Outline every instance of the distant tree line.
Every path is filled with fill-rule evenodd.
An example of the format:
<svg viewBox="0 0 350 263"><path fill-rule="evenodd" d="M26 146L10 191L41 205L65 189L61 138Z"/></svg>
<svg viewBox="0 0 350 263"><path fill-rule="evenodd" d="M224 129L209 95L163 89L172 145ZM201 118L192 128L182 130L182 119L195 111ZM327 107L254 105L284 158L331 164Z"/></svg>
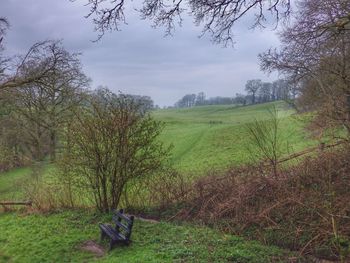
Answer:
<svg viewBox="0 0 350 263"><path fill-rule="evenodd" d="M187 94L174 104L174 108L187 108L195 106L212 105L227 105L231 104L242 105L247 105L251 104L262 103L279 100L288 100L295 99L297 95L297 89L293 86L292 82L285 79L279 79L273 82L264 82L260 79L253 79L246 82L245 88L246 94L236 93L236 95L232 97L221 97L221 96L206 98L205 92L201 92L197 94Z"/></svg>

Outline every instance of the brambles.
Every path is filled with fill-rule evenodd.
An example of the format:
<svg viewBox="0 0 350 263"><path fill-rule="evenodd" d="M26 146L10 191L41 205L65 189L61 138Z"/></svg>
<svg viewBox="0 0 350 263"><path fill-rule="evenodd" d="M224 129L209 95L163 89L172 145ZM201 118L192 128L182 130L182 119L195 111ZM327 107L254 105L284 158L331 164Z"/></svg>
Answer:
<svg viewBox="0 0 350 263"><path fill-rule="evenodd" d="M347 144L338 148L322 152L318 156L306 158L297 165L282 169L277 179L272 169L250 166L235 168L225 174L217 174L199 179L192 187L192 191L185 207L177 216L188 220L199 219L209 224L213 224L227 231L244 234L254 239L259 238L267 243L298 250L305 255L310 253L322 258L347 260L349 253L350 227L350 195L350 164L348 158L350 150Z"/></svg>

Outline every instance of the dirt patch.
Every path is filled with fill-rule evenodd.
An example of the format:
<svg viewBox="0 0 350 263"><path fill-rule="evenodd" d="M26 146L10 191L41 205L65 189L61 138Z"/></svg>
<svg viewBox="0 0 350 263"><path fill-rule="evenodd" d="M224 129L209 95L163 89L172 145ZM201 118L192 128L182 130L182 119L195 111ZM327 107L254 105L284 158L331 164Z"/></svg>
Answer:
<svg viewBox="0 0 350 263"><path fill-rule="evenodd" d="M103 247L96 243L95 241L89 240L90 241L85 241L85 242L81 244L80 248L81 250L89 252L93 254L97 257L103 257L101 256L105 255L105 251Z"/></svg>
<svg viewBox="0 0 350 263"><path fill-rule="evenodd" d="M135 217L135 219L137 219L141 221L152 223L159 223L159 221L154 219L150 219L141 217Z"/></svg>
<svg viewBox="0 0 350 263"><path fill-rule="evenodd" d="M135 219L146 222L153 223L158 223L160 222L159 217L150 216L150 215L143 213L137 212L135 212L131 214L124 214L129 217L133 215Z"/></svg>

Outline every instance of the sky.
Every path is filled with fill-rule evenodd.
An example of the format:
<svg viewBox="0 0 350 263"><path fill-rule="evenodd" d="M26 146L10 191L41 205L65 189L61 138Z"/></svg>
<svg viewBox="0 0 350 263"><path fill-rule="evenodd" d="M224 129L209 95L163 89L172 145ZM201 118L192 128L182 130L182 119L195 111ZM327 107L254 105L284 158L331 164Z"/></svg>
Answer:
<svg viewBox="0 0 350 263"><path fill-rule="evenodd" d="M169 37L164 37L164 28L153 29L150 21L140 20L137 12L127 12L127 25L121 26L122 31L106 33L100 41L94 42L98 35L91 20L84 17L89 12L89 7L85 6L87 0L77 0L73 2L69 0L1 0L0 9L0 17L6 17L9 21L11 26L5 40L6 50L9 54L25 53L34 42L50 39L62 40L65 48L71 52L82 52L81 59L85 74L92 79L92 87L105 86L115 92L121 91L125 93L150 96L159 106L171 106L185 94L203 92L207 97L222 96L232 97L237 93L244 93L244 87L247 80L259 78L265 81L272 81L278 77L274 75L268 75L260 71L257 55L272 47L277 47L279 42L275 31L270 29L249 29L252 21L247 17L234 27L235 47L223 47L211 42L209 36L200 38L201 28L194 25L190 17L186 17L182 27L177 27L173 35ZM136 5L138 1L133 1L131 5ZM129 6L130 11L135 6Z"/></svg>

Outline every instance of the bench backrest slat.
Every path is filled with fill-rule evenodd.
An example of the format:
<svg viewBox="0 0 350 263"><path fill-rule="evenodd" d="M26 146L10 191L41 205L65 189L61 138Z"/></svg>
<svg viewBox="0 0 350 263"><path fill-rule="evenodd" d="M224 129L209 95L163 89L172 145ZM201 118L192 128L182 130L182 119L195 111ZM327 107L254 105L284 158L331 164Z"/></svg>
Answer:
<svg viewBox="0 0 350 263"><path fill-rule="evenodd" d="M119 211L117 213L116 211L115 217L119 217L124 220L129 224L132 222L131 218L129 218Z"/></svg>
<svg viewBox="0 0 350 263"><path fill-rule="evenodd" d="M114 218L113 219L114 223L119 227L125 230L125 231L129 231L129 227L130 229L129 225L126 225L121 222L122 221L117 220L117 217L116 217Z"/></svg>
<svg viewBox="0 0 350 263"><path fill-rule="evenodd" d="M115 229L121 236L126 238L128 241L131 235L131 231L133 226L134 217L132 215L130 218L124 215L123 213L123 209L120 209L118 212L117 210L113 216L113 220L115 224L116 224ZM122 222L123 219L125 223Z"/></svg>
<svg viewBox="0 0 350 263"><path fill-rule="evenodd" d="M121 233L119 233L119 236L124 239L127 240L129 239Z"/></svg>

